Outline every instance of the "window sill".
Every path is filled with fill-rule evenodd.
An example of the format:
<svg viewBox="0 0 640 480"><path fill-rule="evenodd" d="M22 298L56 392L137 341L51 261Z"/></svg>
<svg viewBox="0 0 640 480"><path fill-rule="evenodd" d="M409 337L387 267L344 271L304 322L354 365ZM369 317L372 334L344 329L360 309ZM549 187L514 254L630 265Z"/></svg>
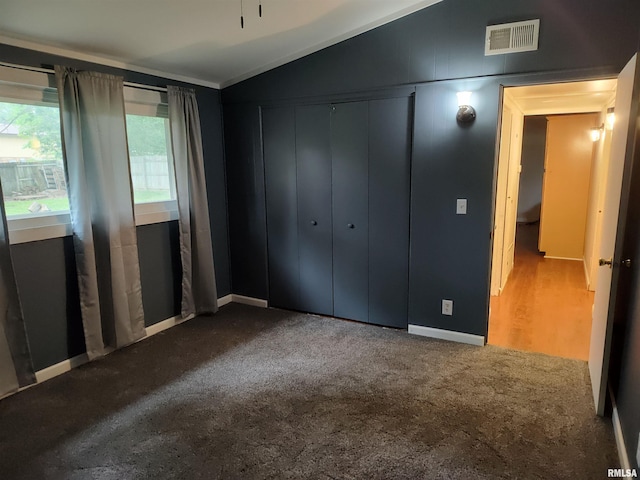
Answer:
<svg viewBox="0 0 640 480"><path fill-rule="evenodd" d="M26 215L14 216L8 219L9 236L10 244L19 244L69 236L73 234L70 216L70 212L49 212L37 215ZM135 220L136 226L146 225L171 221L178 219L177 201L154 202L135 205Z"/></svg>
<svg viewBox="0 0 640 480"><path fill-rule="evenodd" d="M70 216L69 212L50 212L36 215L26 215L14 216L8 219L9 237L11 244L18 244L68 236L72 234L72 229Z"/></svg>
<svg viewBox="0 0 640 480"><path fill-rule="evenodd" d="M176 200L166 201L135 204L135 216L136 226L167 222L178 219L178 209Z"/></svg>

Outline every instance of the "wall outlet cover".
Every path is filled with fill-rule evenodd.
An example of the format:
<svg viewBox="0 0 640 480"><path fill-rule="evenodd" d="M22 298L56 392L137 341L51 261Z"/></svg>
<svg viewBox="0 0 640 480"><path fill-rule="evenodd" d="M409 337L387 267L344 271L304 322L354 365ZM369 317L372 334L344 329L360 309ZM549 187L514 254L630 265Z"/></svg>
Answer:
<svg viewBox="0 0 640 480"><path fill-rule="evenodd" d="M442 301L442 313L443 315L452 316L453 314L453 301L444 299Z"/></svg>

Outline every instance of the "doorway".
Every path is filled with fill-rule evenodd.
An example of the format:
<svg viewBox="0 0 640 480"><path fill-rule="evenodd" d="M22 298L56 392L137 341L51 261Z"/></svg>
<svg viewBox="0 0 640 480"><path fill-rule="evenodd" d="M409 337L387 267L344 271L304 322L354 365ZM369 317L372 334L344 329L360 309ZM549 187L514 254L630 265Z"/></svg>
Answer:
<svg viewBox="0 0 640 480"><path fill-rule="evenodd" d="M589 359L589 342L591 334L591 313L596 283L600 237L611 133L606 120L615 101L616 79L504 88L501 133L498 156L493 252L491 278L491 298L488 343L510 348L584 360ZM599 139L591 139L597 132Z"/></svg>

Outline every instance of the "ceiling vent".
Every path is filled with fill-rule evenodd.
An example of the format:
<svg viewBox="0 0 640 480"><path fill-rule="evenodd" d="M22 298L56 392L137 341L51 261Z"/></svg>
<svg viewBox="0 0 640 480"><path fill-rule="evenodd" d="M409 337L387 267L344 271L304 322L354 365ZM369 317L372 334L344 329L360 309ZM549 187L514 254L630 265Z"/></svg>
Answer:
<svg viewBox="0 0 640 480"><path fill-rule="evenodd" d="M530 51L538 50L539 25L541 20L535 19L526 21L487 26L486 31L485 56Z"/></svg>

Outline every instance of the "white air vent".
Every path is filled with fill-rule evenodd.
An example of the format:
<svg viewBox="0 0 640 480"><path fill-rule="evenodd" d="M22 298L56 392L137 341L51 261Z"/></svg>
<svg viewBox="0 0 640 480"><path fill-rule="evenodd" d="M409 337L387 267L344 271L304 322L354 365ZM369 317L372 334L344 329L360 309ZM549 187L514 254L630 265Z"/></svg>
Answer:
<svg viewBox="0 0 640 480"><path fill-rule="evenodd" d="M497 25L487 26L486 31L485 56L537 50L538 46L539 29L540 19L531 20Z"/></svg>

